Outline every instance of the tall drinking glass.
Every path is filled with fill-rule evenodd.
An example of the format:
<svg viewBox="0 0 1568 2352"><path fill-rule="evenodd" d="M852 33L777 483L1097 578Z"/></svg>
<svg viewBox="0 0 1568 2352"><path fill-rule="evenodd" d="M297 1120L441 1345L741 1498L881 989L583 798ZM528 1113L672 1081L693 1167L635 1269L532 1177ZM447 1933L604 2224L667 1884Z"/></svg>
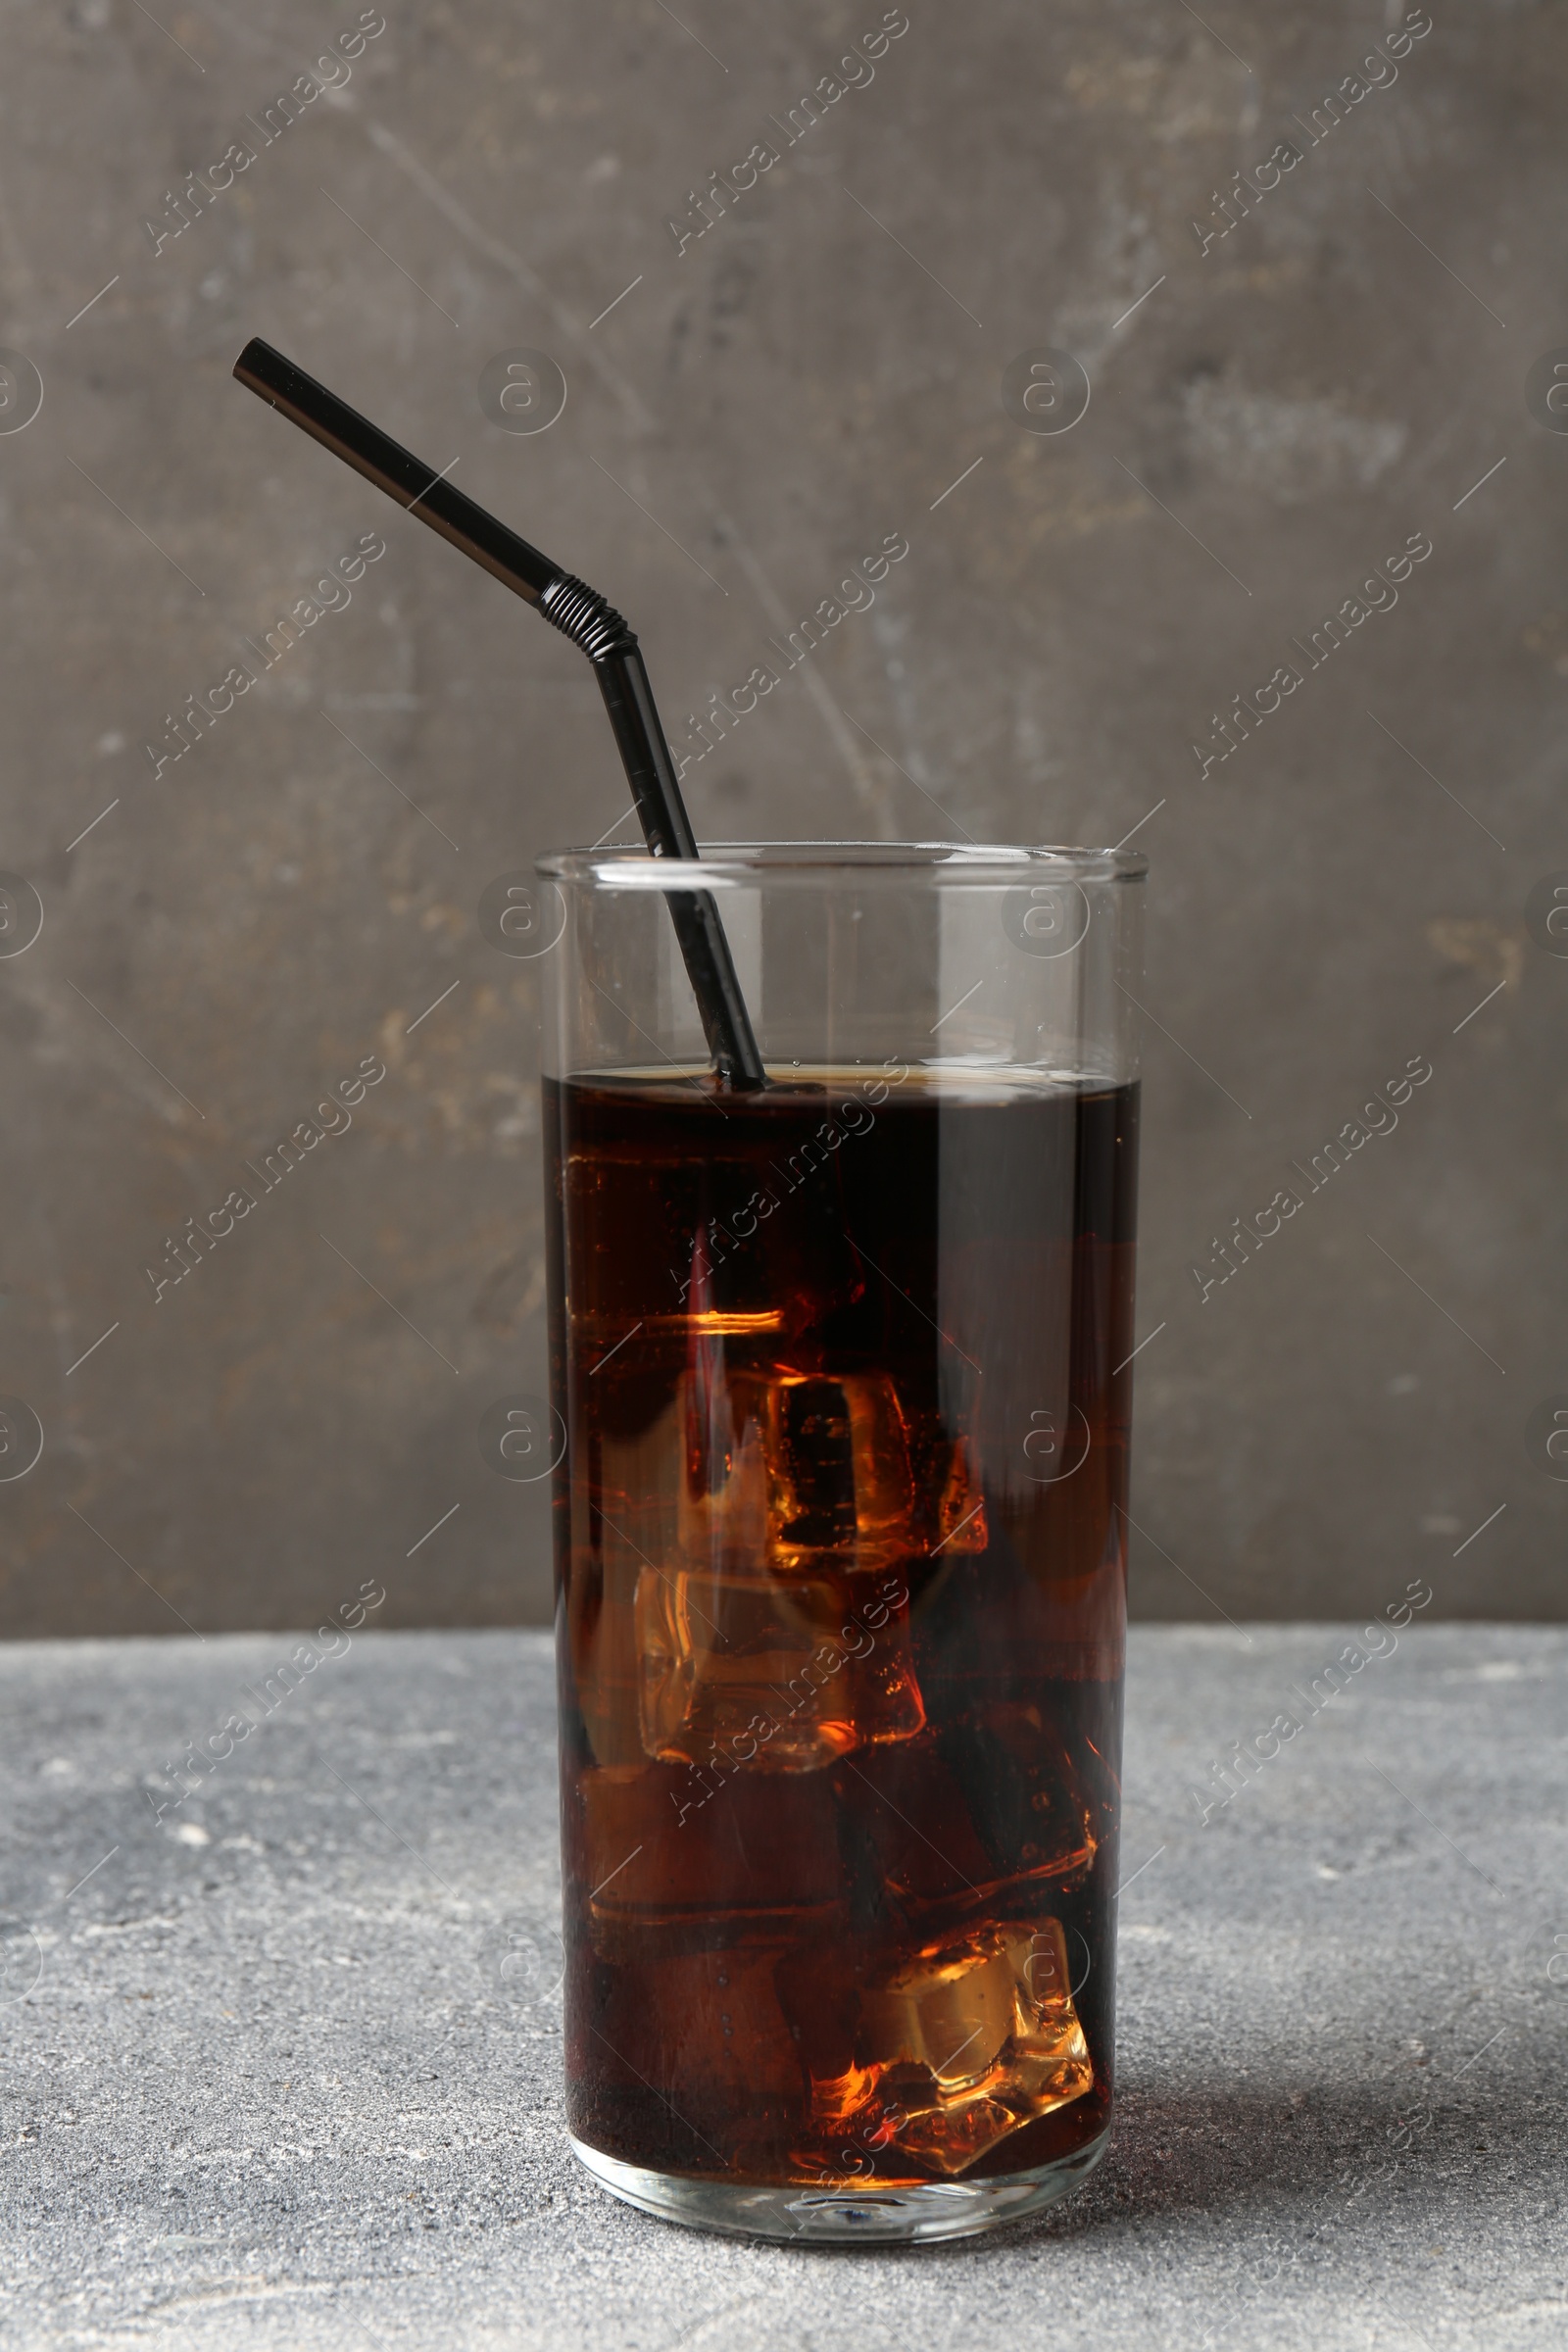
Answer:
<svg viewBox="0 0 1568 2352"><path fill-rule="evenodd" d="M961 2236L1034 2210L1078 2182L1103 2150L1109 2117L1137 1131L1135 1010L1142 859L1107 852L930 845L757 845L708 851L699 866L606 850L544 858L538 918L548 928L545 1089L566 1979L566 2105L575 2151L604 2187L663 2218L768 2237L839 2240ZM667 900L699 886L717 901L771 1082L759 1094L724 1092L711 1075Z"/></svg>

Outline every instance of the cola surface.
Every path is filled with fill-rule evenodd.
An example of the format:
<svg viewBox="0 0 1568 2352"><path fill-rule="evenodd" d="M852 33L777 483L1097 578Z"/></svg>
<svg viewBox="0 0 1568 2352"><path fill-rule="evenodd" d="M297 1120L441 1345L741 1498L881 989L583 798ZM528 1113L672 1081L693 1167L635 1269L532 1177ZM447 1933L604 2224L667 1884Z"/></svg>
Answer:
<svg viewBox="0 0 1568 2352"><path fill-rule="evenodd" d="M568 1431L555 1485L569 2126L576 2139L633 2166L757 2184L910 2183L996 2177L1053 2163L1098 2138L1109 2113L1138 1089L1018 1073L892 1065L787 1070L760 1097L720 1093L705 1071L548 1080L553 1400Z"/></svg>

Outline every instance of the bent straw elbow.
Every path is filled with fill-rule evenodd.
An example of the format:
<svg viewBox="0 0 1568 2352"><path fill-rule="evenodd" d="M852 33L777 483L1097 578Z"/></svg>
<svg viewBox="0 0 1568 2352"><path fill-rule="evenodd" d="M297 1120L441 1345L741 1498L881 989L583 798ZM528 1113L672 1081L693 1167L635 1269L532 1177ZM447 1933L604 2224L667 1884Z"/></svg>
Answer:
<svg viewBox="0 0 1568 2352"><path fill-rule="evenodd" d="M444 473L437 473L259 337L248 342L232 370L238 380L530 604L588 657L595 668L650 851L656 857L695 860L699 855L636 636L608 601L454 488ZM672 892L669 907L713 1062L722 1076L738 1090L760 1089L767 1081L715 902L710 892Z"/></svg>
<svg viewBox="0 0 1568 2352"><path fill-rule="evenodd" d="M551 581L538 602L541 614L597 663L616 654L637 652L638 640L621 614L598 592L573 575L562 572Z"/></svg>

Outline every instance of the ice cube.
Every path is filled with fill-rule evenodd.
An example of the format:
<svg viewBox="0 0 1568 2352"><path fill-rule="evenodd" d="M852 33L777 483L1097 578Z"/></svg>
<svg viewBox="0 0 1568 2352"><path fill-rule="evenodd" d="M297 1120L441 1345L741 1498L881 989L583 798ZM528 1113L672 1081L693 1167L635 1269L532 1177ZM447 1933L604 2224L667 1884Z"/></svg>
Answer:
<svg viewBox="0 0 1568 2352"><path fill-rule="evenodd" d="M1047 1714L1030 1705L992 1706L981 1723L963 1718L944 1724L933 1701L931 1735L914 1746L878 1750L858 1767L864 1789L880 1800L862 1811L862 1877L916 1936L933 1938L970 1919L981 1900L993 1919L1004 1910L1022 1918L1053 1897L1044 1883L1079 1884L1093 1863L1101 1841L1063 1739Z"/></svg>
<svg viewBox="0 0 1568 2352"><path fill-rule="evenodd" d="M731 1369L704 1358L692 1365L681 1381L683 1454L678 1512L679 1542L687 1560L731 1570L792 1575L825 1569L865 1573L937 1551L977 1552L987 1542L983 1501L966 1438L950 1436L936 1414L904 1409L891 1377L879 1371L821 1375L778 1366L766 1371Z"/></svg>
<svg viewBox="0 0 1568 2352"><path fill-rule="evenodd" d="M770 1485L770 1564L784 1570L803 1570L827 1560L865 1569L884 1566L916 1546L910 1541L914 1496L905 1421L890 1378L873 1374L786 1377L769 1385L763 1404Z"/></svg>
<svg viewBox="0 0 1568 2352"><path fill-rule="evenodd" d="M774 1788L756 1778L646 1763L586 1770L570 1778L564 1817L564 1848L568 1878L598 1955L614 1963L666 1948L772 1937L777 1947L802 1936L830 1933L843 1908L833 1791L825 1778L804 1782L781 1816Z"/></svg>
<svg viewBox="0 0 1568 2352"><path fill-rule="evenodd" d="M1054 1705L1015 1699L1000 1700L944 1724L939 1740L941 1759L961 1796L991 1864L986 1878L1015 1885L1026 1878L1077 1883L1093 1863L1105 1836L1113 1833L1116 1808L1103 1802L1103 1770L1093 1744L1079 1735L1069 1740Z"/></svg>
<svg viewBox="0 0 1568 2352"><path fill-rule="evenodd" d="M923 1728L926 1716L912 1663L906 1590L895 1576L868 1587L861 1578L795 1576L787 1580L685 1568L665 1573L649 1563L639 1579L635 1603L641 1735L645 1754L665 1762L683 1761L715 1772L812 1772L858 1748L912 1740Z"/></svg>
<svg viewBox="0 0 1568 2352"><path fill-rule="evenodd" d="M717 1380L698 1370L683 1377L676 1408L681 1451L676 1480L676 1539L682 1561L736 1573L763 1569L769 1553L769 1485L763 1432L753 1407L752 1385Z"/></svg>
<svg viewBox="0 0 1568 2352"><path fill-rule="evenodd" d="M867 2149L950 2176L960 2174L1011 2132L1091 2090L1094 2067L1069 1987L1065 1940L1059 1920L1044 1916L1033 1923L981 1923L901 1957L860 1987L849 2065L845 2065L841 2018L823 2038L824 2071L815 2071L808 2043L803 2045L811 2078L811 2134L796 2161L853 2173L859 2170L858 2151Z"/></svg>
<svg viewBox="0 0 1568 2352"><path fill-rule="evenodd" d="M659 1411L619 1409L624 1399L615 1395L616 1413L603 1415L593 1454L578 1464L569 1498L570 1564L564 1602L568 1702L578 1709L591 1760L604 1767L640 1764L645 1756L638 1734L637 1694L640 1670L636 1644L635 1590L648 1562L667 1559L675 1549L678 1443L672 1398Z"/></svg>
<svg viewBox="0 0 1568 2352"><path fill-rule="evenodd" d="M971 1442L965 1435L949 1442L939 1436L928 1443L940 1477L934 1488L936 1506L930 1550L957 1555L985 1552L989 1542L981 1485L973 1464Z"/></svg>

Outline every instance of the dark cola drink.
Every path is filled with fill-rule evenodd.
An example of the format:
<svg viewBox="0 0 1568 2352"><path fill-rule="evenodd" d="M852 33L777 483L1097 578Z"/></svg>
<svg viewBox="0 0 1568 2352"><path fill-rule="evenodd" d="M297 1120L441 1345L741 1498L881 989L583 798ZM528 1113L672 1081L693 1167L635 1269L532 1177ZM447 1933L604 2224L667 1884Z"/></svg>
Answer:
<svg viewBox="0 0 1568 2352"><path fill-rule="evenodd" d="M652 2174L832 2188L997 2179L1070 2158L1103 2133L1109 2095L1138 1088L972 1072L914 1073L890 1068L799 1069L758 1097L719 1092L705 1072L548 1082L554 1395L568 1436L556 1486L569 2124L582 2147Z"/></svg>

